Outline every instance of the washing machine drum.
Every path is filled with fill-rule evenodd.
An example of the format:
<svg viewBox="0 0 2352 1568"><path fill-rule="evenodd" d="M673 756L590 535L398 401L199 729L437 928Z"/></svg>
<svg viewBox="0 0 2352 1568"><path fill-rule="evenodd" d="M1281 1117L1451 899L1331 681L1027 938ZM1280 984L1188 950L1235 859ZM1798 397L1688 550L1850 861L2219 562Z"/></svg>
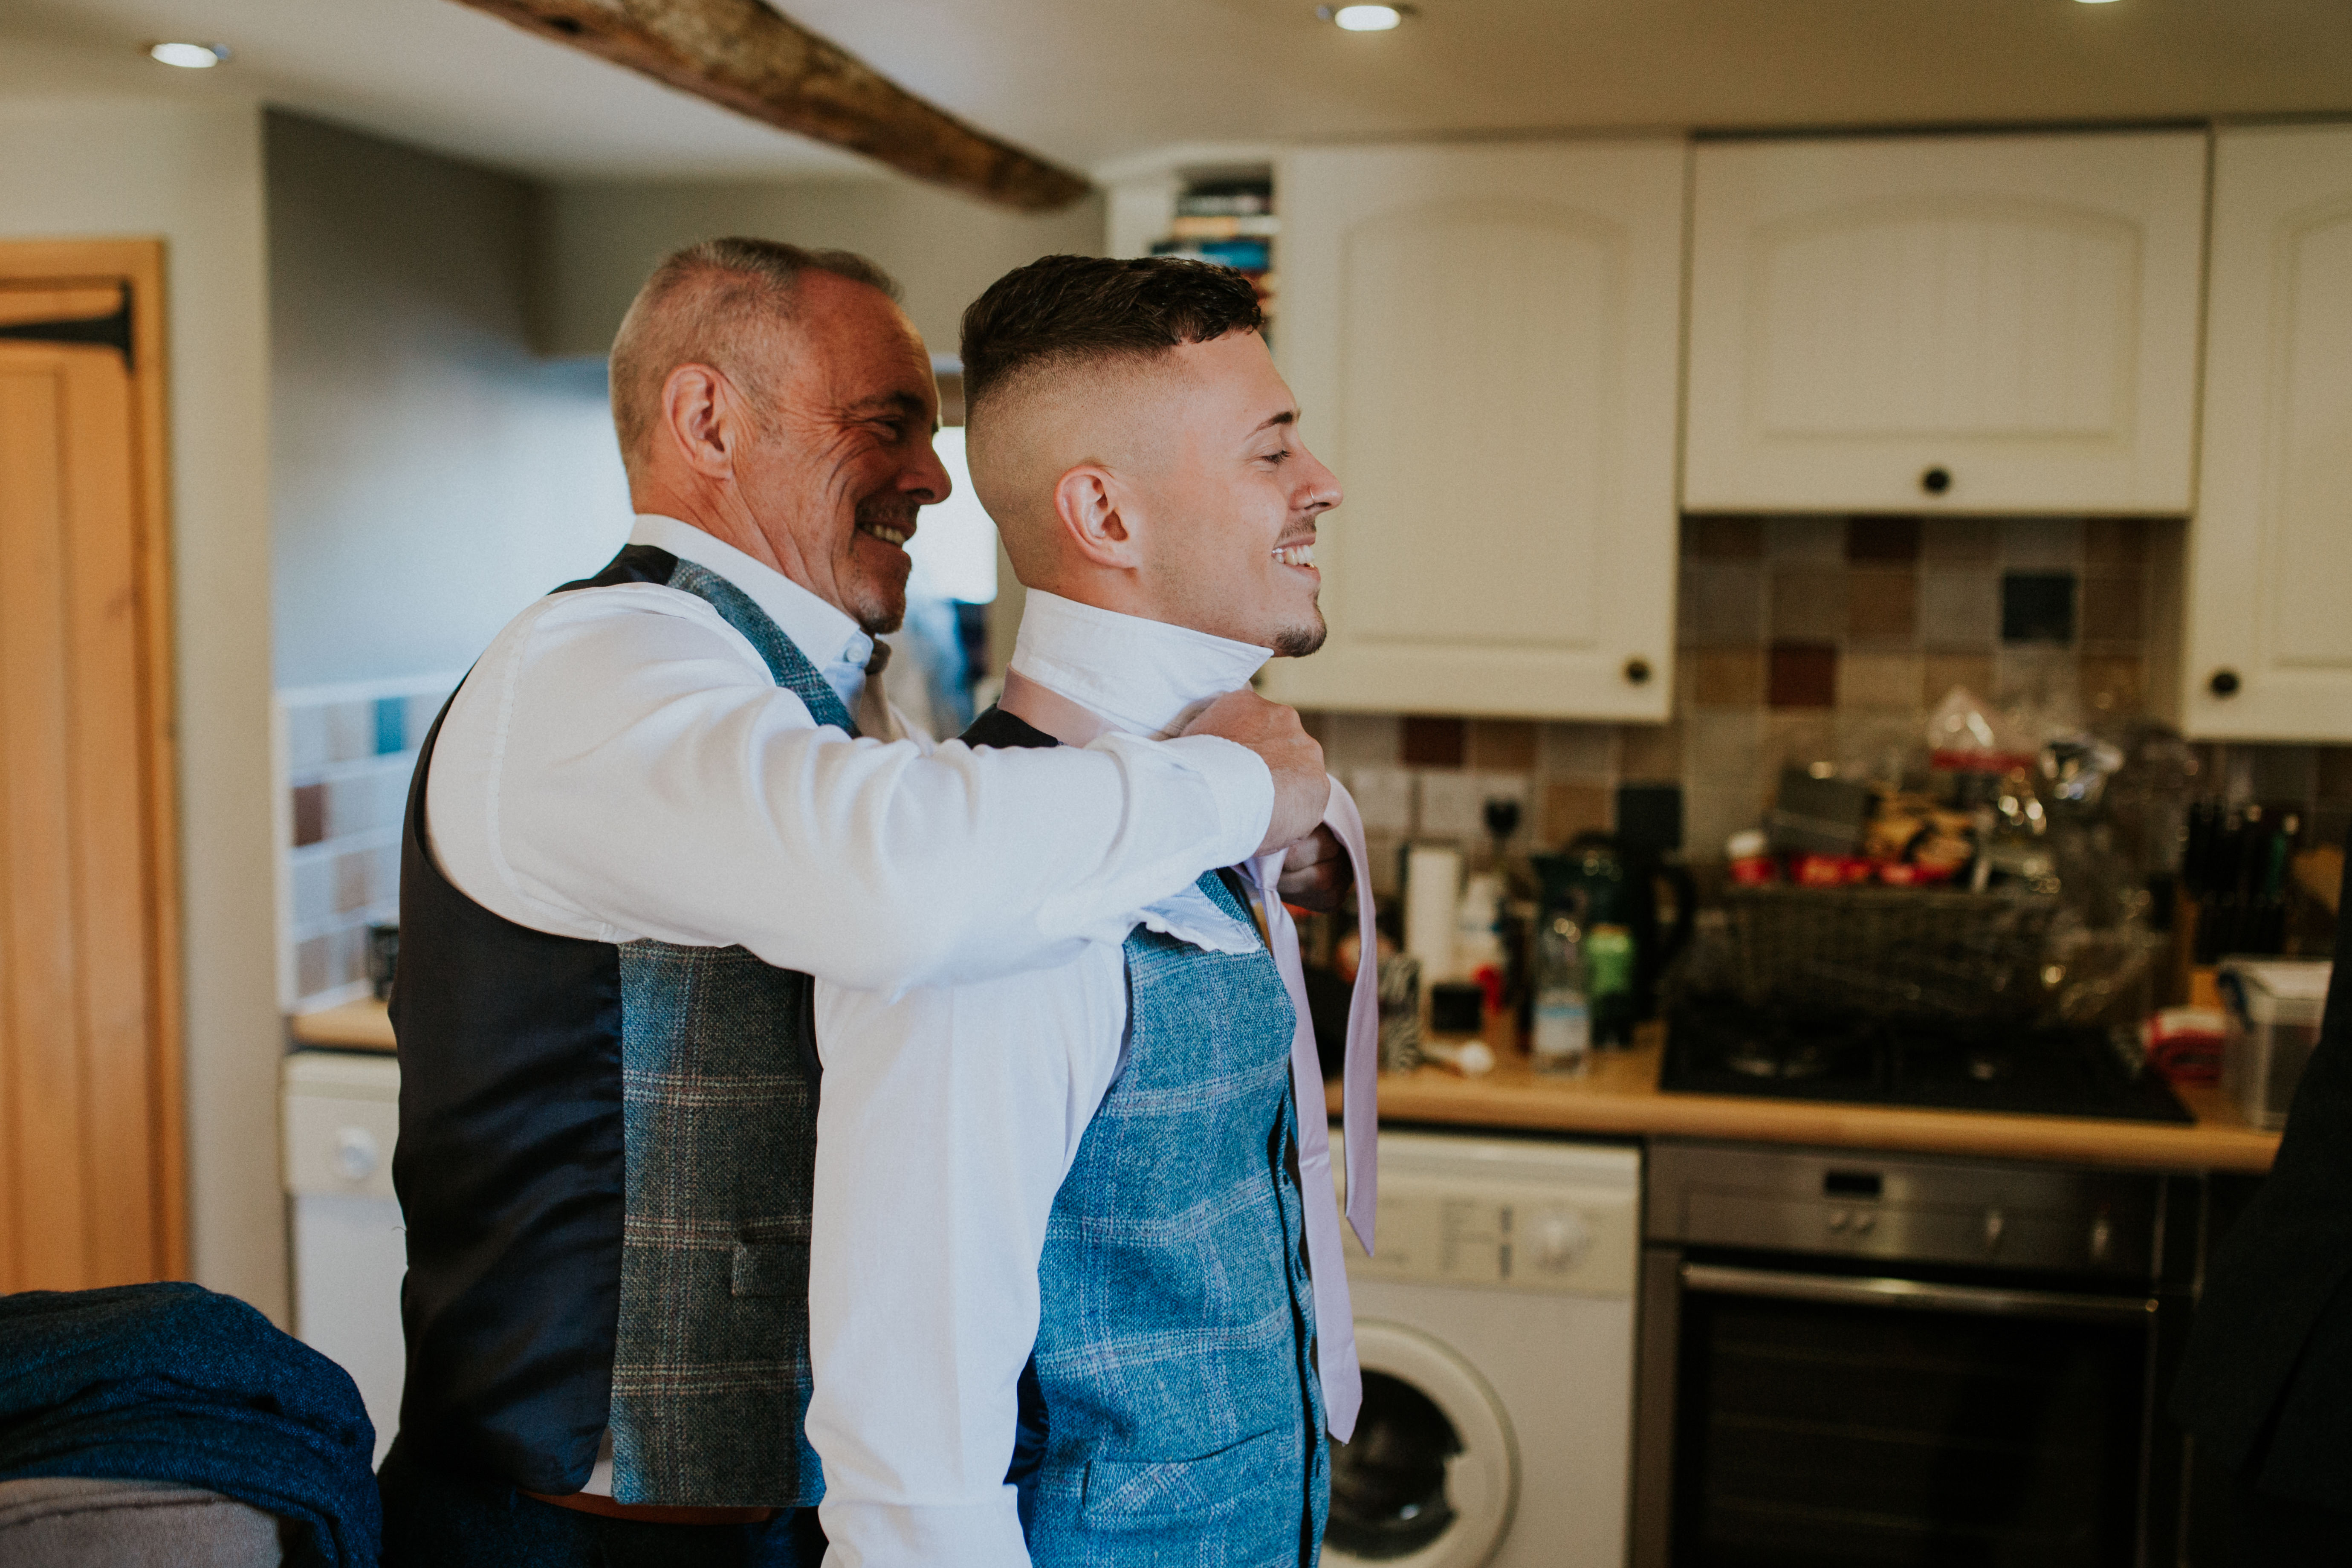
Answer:
<svg viewBox="0 0 2352 1568"><path fill-rule="evenodd" d="M1501 1546L1516 1501L1518 1464L1513 1435L1498 1401L1479 1373L1451 1349L1418 1331L1389 1322L1365 1321L1357 1325L1358 1350L1364 1375L1364 1402L1350 1442L1331 1448L1331 1499L1322 1561L1328 1564L1381 1563L1391 1568L1482 1568Z"/></svg>

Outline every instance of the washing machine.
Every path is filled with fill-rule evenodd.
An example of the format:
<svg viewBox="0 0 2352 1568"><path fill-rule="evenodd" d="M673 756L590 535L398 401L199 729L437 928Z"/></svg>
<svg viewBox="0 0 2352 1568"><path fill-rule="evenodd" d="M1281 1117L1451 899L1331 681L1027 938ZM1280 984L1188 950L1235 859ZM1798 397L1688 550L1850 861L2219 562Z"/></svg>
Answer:
<svg viewBox="0 0 2352 1568"><path fill-rule="evenodd" d="M1381 1133L1376 1258L1366 1257L1349 1230L1345 1244L1366 1399L1351 1442L1333 1448L1331 1517L1322 1561L1338 1568L1621 1568L1626 1559L1642 1155L1636 1147L1419 1132ZM1335 1134L1334 1171L1345 1169Z"/></svg>

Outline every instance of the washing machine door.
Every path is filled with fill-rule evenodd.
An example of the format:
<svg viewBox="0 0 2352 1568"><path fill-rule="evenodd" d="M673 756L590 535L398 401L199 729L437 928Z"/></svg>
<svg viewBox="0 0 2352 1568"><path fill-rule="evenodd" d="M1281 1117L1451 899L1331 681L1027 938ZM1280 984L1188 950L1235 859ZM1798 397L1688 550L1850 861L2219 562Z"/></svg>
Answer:
<svg viewBox="0 0 2352 1568"><path fill-rule="evenodd" d="M1519 1461L1508 1420L1491 1388L1468 1363L1439 1341L1403 1325L1374 1321L1357 1323L1357 1343L1364 1377L1364 1402L1351 1441L1331 1448L1331 1505L1322 1559L1327 1565L1381 1564L1385 1568L1482 1568L1502 1544L1516 1503Z"/></svg>

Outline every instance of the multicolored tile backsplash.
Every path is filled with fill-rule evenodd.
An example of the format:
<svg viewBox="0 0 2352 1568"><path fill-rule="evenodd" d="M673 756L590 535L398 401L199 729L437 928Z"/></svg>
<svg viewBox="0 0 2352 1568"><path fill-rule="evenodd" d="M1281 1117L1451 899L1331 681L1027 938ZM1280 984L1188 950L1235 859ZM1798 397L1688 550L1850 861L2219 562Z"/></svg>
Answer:
<svg viewBox="0 0 2352 1568"><path fill-rule="evenodd" d="M279 986L282 1008L289 1014L333 1005L368 994L367 927L397 919L400 835L406 795L418 745L457 679L454 676L379 685L297 689L277 693L275 718L279 781Z"/></svg>
<svg viewBox="0 0 2352 1568"><path fill-rule="evenodd" d="M2058 721L2098 722L2143 715L2164 668L2165 563L2179 556L2181 523L2165 520L1689 517L1682 524L1675 716L1663 725L1499 721L1436 714L1309 712L1307 721L1363 809L1379 890L1392 892L1400 844L1415 837L1458 839L1479 859L1492 847L1486 804L1506 799L1518 807L1508 851L1557 847L1585 829L1611 829L1617 785L1672 782L1684 789L1685 853L1694 862L1719 859L1729 834L1758 823L1784 765L1824 762L1874 773L1922 744L1927 715L1956 684L1996 703L2032 708ZM400 824L416 746L457 677L279 692L281 998L290 1013L367 994L367 925L396 918ZM2352 746L2200 746L2205 789L2219 797L2294 805L2305 813L2305 842L2342 842L2352 825Z"/></svg>
<svg viewBox="0 0 2352 1568"><path fill-rule="evenodd" d="M2167 679L2168 563L2179 558L2182 525L2176 520L1702 516L1682 522L1675 716L1661 726L1511 721L1443 716L1324 712L1307 716L1334 768L1363 804L1377 870L1393 876L1393 845L1409 837L1459 837L1482 855L1488 844L1479 809L1489 794L1523 801L1523 824L1508 848L1555 847L1585 828L1609 828L1618 784L1675 783L1685 791L1685 851L1695 862L1720 858L1728 835L1757 823L1785 765L1825 762L1876 774L1923 745L1927 716L1955 685L2060 723L2124 721L2149 713L2152 681ZM2352 747L2243 745L2200 748L2213 794L2303 805L2311 834L2342 839L2352 820Z"/></svg>

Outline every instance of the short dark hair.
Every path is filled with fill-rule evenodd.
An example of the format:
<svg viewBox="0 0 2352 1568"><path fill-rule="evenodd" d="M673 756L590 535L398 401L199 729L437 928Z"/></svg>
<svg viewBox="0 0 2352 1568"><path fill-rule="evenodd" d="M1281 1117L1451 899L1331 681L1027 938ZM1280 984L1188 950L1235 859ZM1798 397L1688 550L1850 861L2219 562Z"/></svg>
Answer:
<svg viewBox="0 0 2352 1568"><path fill-rule="evenodd" d="M765 396L743 352L746 337L765 320L789 319L796 307L800 279L810 271L824 272L876 289L895 301L901 298L898 284L871 259L840 249L814 249L768 238L732 237L705 240L670 254L658 264L638 293L619 329L610 358L610 384L616 429L625 461L632 463L658 415L662 385L678 364L702 361L747 382L746 391Z"/></svg>
<svg viewBox="0 0 2352 1568"><path fill-rule="evenodd" d="M1211 342L1233 331L1262 331L1265 314L1249 279L1230 268L1174 257L1119 258L1056 255L1040 258L997 279L963 314L960 339L967 406L976 408L994 391L1031 371L1109 358L1149 358L1186 343Z"/></svg>

